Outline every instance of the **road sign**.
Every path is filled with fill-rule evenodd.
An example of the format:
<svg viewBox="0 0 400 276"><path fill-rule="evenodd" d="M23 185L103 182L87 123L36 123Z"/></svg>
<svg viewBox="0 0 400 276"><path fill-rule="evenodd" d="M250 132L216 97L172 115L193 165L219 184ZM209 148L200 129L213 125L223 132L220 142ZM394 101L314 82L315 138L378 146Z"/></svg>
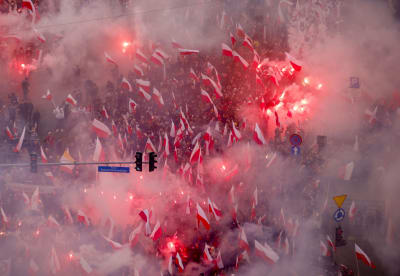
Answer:
<svg viewBox="0 0 400 276"><path fill-rule="evenodd" d="M297 134L294 134L290 136L290 143L294 146L300 146L302 144L302 140L301 136Z"/></svg>
<svg viewBox="0 0 400 276"><path fill-rule="evenodd" d="M345 212L344 209L340 208L336 210L333 216L334 220L337 222L339 222L343 220L345 216Z"/></svg>
<svg viewBox="0 0 400 276"><path fill-rule="evenodd" d="M104 166L98 166L98 172L109 172L124 173L128 173L130 172L130 168L128 167L120 167Z"/></svg>
<svg viewBox="0 0 400 276"><path fill-rule="evenodd" d="M333 197L333 199L338 207L338 208L342 208L341 207L343 203L347 197L347 195L345 194L343 195L341 195Z"/></svg>
<svg viewBox="0 0 400 276"><path fill-rule="evenodd" d="M360 88L359 78L357 77L350 77L350 88Z"/></svg>
<svg viewBox="0 0 400 276"><path fill-rule="evenodd" d="M300 147L296 146L292 146L291 150L292 154L296 156L300 155Z"/></svg>

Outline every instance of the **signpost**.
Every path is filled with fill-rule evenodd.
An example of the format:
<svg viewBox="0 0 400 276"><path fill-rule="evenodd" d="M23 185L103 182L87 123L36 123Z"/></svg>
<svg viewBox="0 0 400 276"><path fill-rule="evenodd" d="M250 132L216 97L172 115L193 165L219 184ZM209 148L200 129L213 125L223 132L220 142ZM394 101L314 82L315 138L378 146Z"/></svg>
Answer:
<svg viewBox="0 0 400 276"><path fill-rule="evenodd" d="M290 136L290 143L294 146L300 146L302 144L302 140L301 136L297 134L294 134Z"/></svg>
<svg viewBox="0 0 400 276"><path fill-rule="evenodd" d="M128 167L121 167L105 166L98 166L98 172L107 172L124 173L128 173L130 172L130 168Z"/></svg>
<svg viewBox="0 0 400 276"><path fill-rule="evenodd" d="M342 208L341 207L343 203L347 197L347 195L345 194L341 195L340 195L333 197L333 199L338 207L338 208Z"/></svg>
<svg viewBox="0 0 400 276"><path fill-rule="evenodd" d="M291 150L292 154L296 156L300 155L300 147L296 146L292 146Z"/></svg>

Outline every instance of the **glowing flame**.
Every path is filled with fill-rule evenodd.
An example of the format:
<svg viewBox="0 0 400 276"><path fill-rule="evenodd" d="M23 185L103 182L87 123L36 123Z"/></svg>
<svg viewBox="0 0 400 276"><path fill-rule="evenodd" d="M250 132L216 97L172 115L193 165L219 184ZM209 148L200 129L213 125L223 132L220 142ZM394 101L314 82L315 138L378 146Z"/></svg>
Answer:
<svg viewBox="0 0 400 276"><path fill-rule="evenodd" d="M23 68L24 69L26 65L25 64L21 64L21 68Z"/></svg>
<svg viewBox="0 0 400 276"><path fill-rule="evenodd" d="M38 236L39 236L40 232L39 230L36 230L35 235Z"/></svg>
<svg viewBox="0 0 400 276"><path fill-rule="evenodd" d="M318 83L317 89L321 89L323 85L320 83L319 85Z"/></svg>
<svg viewBox="0 0 400 276"><path fill-rule="evenodd" d="M184 195L184 193L185 192L181 191L181 195Z"/></svg>
<svg viewBox="0 0 400 276"><path fill-rule="evenodd" d="M115 201L117 199L116 195L114 195L113 198Z"/></svg>
<svg viewBox="0 0 400 276"><path fill-rule="evenodd" d="M279 100L282 101L284 99L286 91L284 91L280 97Z"/></svg>
<svg viewBox="0 0 400 276"><path fill-rule="evenodd" d="M224 172L226 170L226 166L224 165L223 164L221 168Z"/></svg>
<svg viewBox="0 0 400 276"><path fill-rule="evenodd" d="M310 82L309 78L305 77L307 78L304 78L303 83L306 85L308 85Z"/></svg>
<svg viewBox="0 0 400 276"><path fill-rule="evenodd" d="M305 105L309 102L305 99L302 99L301 102L301 104Z"/></svg>
<svg viewBox="0 0 400 276"><path fill-rule="evenodd" d="M130 42L126 42L126 41L122 43L122 46L125 48L129 46L130 44Z"/></svg>
<svg viewBox="0 0 400 276"><path fill-rule="evenodd" d="M283 104L281 101L279 104L275 106L275 107L276 112L279 108L283 106Z"/></svg>
<svg viewBox="0 0 400 276"><path fill-rule="evenodd" d="M178 203L176 202L178 201L174 200L174 204Z"/></svg>
<svg viewBox="0 0 400 276"><path fill-rule="evenodd" d="M173 242L168 242L167 245L170 251L175 251L175 246Z"/></svg>
<svg viewBox="0 0 400 276"><path fill-rule="evenodd" d="M130 195L129 198L131 200L133 200L133 195Z"/></svg>
<svg viewBox="0 0 400 276"><path fill-rule="evenodd" d="M270 116L272 115L272 111L268 109L267 110L267 115Z"/></svg>
<svg viewBox="0 0 400 276"><path fill-rule="evenodd" d="M142 180L143 180L143 174L142 176L141 174L139 178Z"/></svg>
<svg viewBox="0 0 400 276"><path fill-rule="evenodd" d="M85 187L84 192L85 193L87 193L87 189Z"/></svg>
<svg viewBox="0 0 400 276"><path fill-rule="evenodd" d="M18 223L19 228L20 227L22 226L22 222L20 220Z"/></svg>
<svg viewBox="0 0 400 276"><path fill-rule="evenodd" d="M73 255L72 250L68 255L69 259L72 260L73 259Z"/></svg>
<svg viewBox="0 0 400 276"><path fill-rule="evenodd" d="M284 69L283 67L281 71L284 72L287 70L285 66Z"/></svg>
<svg viewBox="0 0 400 276"><path fill-rule="evenodd" d="M293 111L297 111L298 107L296 104L293 108Z"/></svg>
<svg viewBox="0 0 400 276"><path fill-rule="evenodd" d="M105 192L101 191L101 195L104 195L104 193Z"/></svg>

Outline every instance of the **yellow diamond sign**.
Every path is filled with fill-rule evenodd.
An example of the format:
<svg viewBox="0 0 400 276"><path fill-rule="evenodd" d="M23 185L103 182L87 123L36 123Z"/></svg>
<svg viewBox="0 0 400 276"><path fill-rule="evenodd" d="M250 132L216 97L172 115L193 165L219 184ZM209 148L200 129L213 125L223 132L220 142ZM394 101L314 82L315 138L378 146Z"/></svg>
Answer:
<svg viewBox="0 0 400 276"><path fill-rule="evenodd" d="M338 207L338 208L342 208L341 207L343 203L347 197L347 195L345 194L343 195L341 195L333 197L333 199Z"/></svg>

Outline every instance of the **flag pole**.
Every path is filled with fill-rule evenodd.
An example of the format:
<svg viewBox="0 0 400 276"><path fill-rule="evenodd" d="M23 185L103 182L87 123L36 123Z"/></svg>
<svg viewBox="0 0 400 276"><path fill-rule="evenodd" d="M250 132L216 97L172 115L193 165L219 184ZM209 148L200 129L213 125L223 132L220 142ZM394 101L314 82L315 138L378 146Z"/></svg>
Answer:
<svg viewBox="0 0 400 276"><path fill-rule="evenodd" d="M355 258L357 271L357 275L360 276L360 274L358 262L357 256L355 253ZM355 239L354 241L354 245L356 243Z"/></svg>

